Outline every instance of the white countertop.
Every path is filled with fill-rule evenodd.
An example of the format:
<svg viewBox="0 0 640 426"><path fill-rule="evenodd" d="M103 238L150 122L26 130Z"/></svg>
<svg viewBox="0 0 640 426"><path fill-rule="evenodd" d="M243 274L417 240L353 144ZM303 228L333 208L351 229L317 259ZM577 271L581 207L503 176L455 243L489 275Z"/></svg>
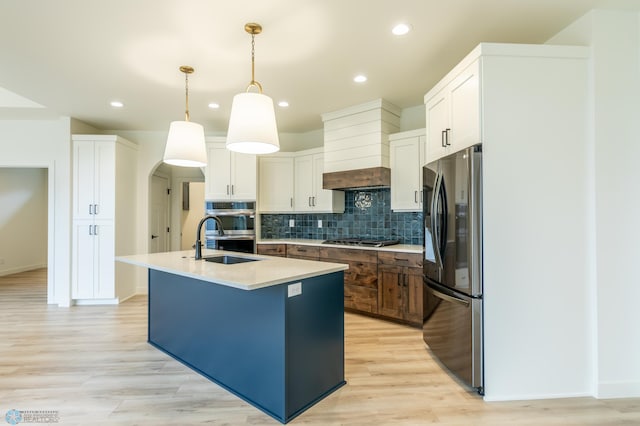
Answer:
<svg viewBox="0 0 640 426"><path fill-rule="evenodd" d="M235 264L221 264L194 259L194 250L146 254L115 257L118 261L165 272L245 290L253 290L348 269L348 265L344 264L304 260L224 251L203 249L203 256L221 255L257 259L261 261L248 262Z"/></svg>
<svg viewBox="0 0 640 426"><path fill-rule="evenodd" d="M370 250L395 252L412 253L422 254L424 248L420 245L399 244L382 247L375 247L353 246L346 245L326 244L323 243L324 240L305 239L259 239L256 244L292 244L327 247L334 247L348 249Z"/></svg>

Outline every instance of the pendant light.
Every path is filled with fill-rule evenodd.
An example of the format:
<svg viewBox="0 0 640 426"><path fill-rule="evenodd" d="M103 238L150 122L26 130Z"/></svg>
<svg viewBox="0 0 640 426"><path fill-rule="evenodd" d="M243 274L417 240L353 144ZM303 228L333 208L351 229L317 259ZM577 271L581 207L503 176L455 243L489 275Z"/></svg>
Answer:
<svg viewBox="0 0 640 426"><path fill-rule="evenodd" d="M195 123L189 121L188 90L188 75L194 72L193 68L189 66L182 66L178 69L185 74L185 83L186 101L185 120L171 122L164 154L163 161L168 164L177 166L188 167L203 167L207 165L207 157L205 144L204 129L202 125Z"/></svg>
<svg viewBox="0 0 640 426"><path fill-rule="evenodd" d="M261 25L254 23L247 23L244 28L247 33L251 34L252 41L251 60L251 81L247 87L246 92L235 95L233 99L226 144L227 149L241 153L260 154L272 153L279 150L279 140L273 103L272 99L264 94L260 83L255 80L255 35L262 32ZM252 88L258 89L258 93L248 91Z"/></svg>

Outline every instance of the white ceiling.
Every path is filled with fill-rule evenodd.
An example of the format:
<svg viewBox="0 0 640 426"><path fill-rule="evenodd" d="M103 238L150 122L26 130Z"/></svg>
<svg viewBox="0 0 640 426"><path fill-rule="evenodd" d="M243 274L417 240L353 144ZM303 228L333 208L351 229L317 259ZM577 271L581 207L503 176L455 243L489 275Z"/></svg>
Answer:
<svg viewBox="0 0 640 426"><path fill-rule="evenodd" d="M184 118L184 76L178 69L180 65L192 65L196 71L189 78L191 119L204 125L207 133L225 133L233 94L244 91L250 80L250 36L243 30L246 22L259 22L264 32L256 37L256 78L275 101L288 100L290 107L276 110L279 131L298 133L322 128L321 114L382 97L402 108L420 105L426 92L454 65L479 42L541 43L594 7L639 8L639 0L191 0L0 0L0 89L0 119L37 118L61 115L74 117L103 130L167 130L170 121ZM412 24L413 31L399 38L389 33L393 25L402 21ZM356 84L351 79L360 72L369 76L366 84ZM125 108L113 109L108 102L116 99L125 103ZM220 110L211 110L207 106L211 101L221 104Z"/></svg>

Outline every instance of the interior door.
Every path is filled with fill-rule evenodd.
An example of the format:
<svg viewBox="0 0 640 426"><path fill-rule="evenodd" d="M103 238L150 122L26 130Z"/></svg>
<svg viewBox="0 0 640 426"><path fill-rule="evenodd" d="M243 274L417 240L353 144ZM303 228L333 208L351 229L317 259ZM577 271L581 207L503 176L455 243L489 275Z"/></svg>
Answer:
<svg viewBox="0 0 640 426"><path fill-rule="evenodd" d="M149 253L164 252L168 250L169 224L169 217L168 210L169 206L168 199L169 196L168 191L169 186L168 182L168 178L155 175L153 175L151 188L150 225L150 232Z"/></svg>

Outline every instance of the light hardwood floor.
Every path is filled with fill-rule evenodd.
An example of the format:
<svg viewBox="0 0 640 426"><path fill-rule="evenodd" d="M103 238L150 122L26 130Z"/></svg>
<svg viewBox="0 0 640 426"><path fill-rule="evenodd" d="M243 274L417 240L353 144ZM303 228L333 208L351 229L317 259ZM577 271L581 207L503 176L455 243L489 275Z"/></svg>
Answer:
<svg viewBox="0 0 640 426"><path fill-rule="evenodd" d="M118 306L84 306L60 308L46 305L46 271L38 270L0 278L0 424L8 410L56 410L59 414L60 424L93 425L183 425L199 424L238 425L275 425L279 423L146 343L147 323L146 296L137 296ZM346 314L346 377L348 384L293 420L290 424L321 425L416 425L433 424L458 425L640 425L640 399L602 400L587 398L499 403L486 403L477 395L464 389L431 359L422 343L420 330L352 314Z"/></svg>

